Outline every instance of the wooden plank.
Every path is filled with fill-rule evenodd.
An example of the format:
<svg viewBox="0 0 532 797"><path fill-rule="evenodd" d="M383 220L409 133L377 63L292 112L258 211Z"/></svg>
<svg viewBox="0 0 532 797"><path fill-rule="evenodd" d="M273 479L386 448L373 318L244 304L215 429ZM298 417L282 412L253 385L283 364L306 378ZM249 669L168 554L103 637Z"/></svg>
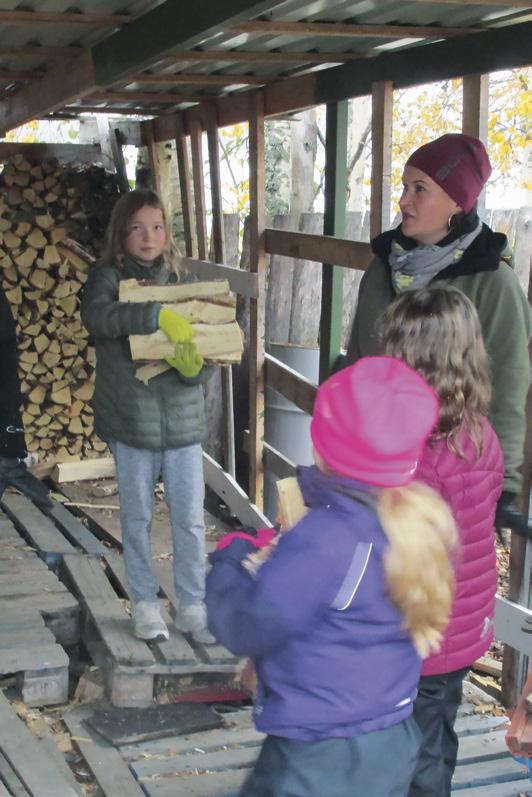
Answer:
<svg viewBox="0 0 532 797"><path fill-rule="evenodd" d="M256 760L260 749L260 744L254 744L249 747L224 749L212 752L201 752L197 749L189 753L181 753L177 756L164 760L148 760L142 759L129 763L139 782L144 783L154 776L159 777L171 777L180 774L197 775L209 772L223 771L251 767Z"/></svg>
<svg viewBox="0 0 532 797"><path fill-rule="evenodd" d="M257 528L271 525L271 523L262 512L250 499L234 479L224 472L220 465L204 452L203 457L204 475L206 484L227 504L232 514L240 520L242 524Z"/></svg>
<svg viewBox="0 0 532 797"><path fill-rule="evenodd" d="M348 104L344 101L340 103L329 103L326 107L326 151L324 224L323 231L325 235L343 237L346 231L347 150ZM341 351L342 343L343 272L333 261L327 261L322 268L322 285L319 341L320 347L319 377L321 382L329 376Z"/></svg>
<svg viewBox="0 0 532 797"><path fill-rule="evenodd" d="M133 84L164 85L168 86L185 85L224 86L247 85L262 85L269 81L263 76L231 74L179 73L174 74L162 73L135 73L127 76L124 80L115 82L115 85L121 84L128 85Z"/></svg>
<svg viewBox="0 0 532 797"><path fill-rule="evenodd" d="M73 546L67 541L50 520L37 509L26 496L5 492L2 498L1 505L15 525L34 547L46 554L61 554L74 552Z"/></svg>
<svg viewBox="0 0 532 797"><path fill-rule="evenodd" d="M79 749L105 797L145 797L145 793L136 781L128 767L117 750L99 735L83 724L83 720L90 715L90 709L81 707L68 712L62 718L72 736L75 746Z"/></svg>
<svg viewBox="0 0 532 797"><path fill-rule="evenodd" d="M5 792L9 797L31 797L31 796L13 770L9 762L0 750L0 783L3 787L2 780L10 790Z"/></svg>
<svg viewBox="0 0 532 797"><path fill-rule="evenodd" d="M99 159L100 155L100 148L96 145L70 144L35 143L7 142L0 142L0 161L4 161L16 154L22 154L28 161L39 161L51 158L78 163L93 163Z"/></svg>
<svg viewBox="0 0 532 797"><path fill-rule="evenodd" d="M148 792L149 797L237 797L246 778L249 773L249 769L239 769L239 770L216 772L191 777L185 774L179 777L143 781L143 786Z"/></svg>
<svg viewBox="0 0 532 797"><path fill-rule="evenodd" d="M64 780L61 772L55 765L52 759L39 745L29 730L18 718L12 710L4 695L0 691L0 743L3 754L26 789L30 794L41 797L77 797L76 792L68 782Z"/></svg>
<svg viewBox="0 0 532 797"><path fill-rule="evenodd" d="M172 758L187 754L192 754L199 749L206 753L226 748L247 745L258 745L264 741L265 735L255 730L250 719L248 727L217 729L200 733L189 734L152 740L142 743L121 745L121 753L128 762L139 760Z"/></svg>
<svg viewBox="0 0 532 797"><path fill-rule="evenodd" d="M458 36L466 36L476 33L484 32L485 28L479 27L462 27L402 25L377 25L365 24L313 22L295 22L279 20L254 20L233 26L233 31L239 33L248 33L265 35L286 34L293 36L314 37L312 36L329 37L356 38L388 38L392 39L411 38L444 38Z"/></svg>
<svg viewBox="0 0 532 797"><path fill-rule="evenodd" d="M495 637L499 640L528 656L532 656L532 634L529 629L532 629L532 609L520 605L497 594L496 600L494 621Z"/></svg>
<svg viewBox="0 0 532 797"><path fill-rule="evenodd" d="M182 209L185 241L185 249L187 257L191 258L197 255L197 241L193 219L193 206L192 189L190 177L190 168L186 134L184 128L182 114L176 113L176 124L175 141Z"/></svg>
<svg viewBox="0 0 532 797"><path fill-rule="evenodd" d="M68 555L64 557L63 566L66 577L86 609L113 661L125 664L146 666L154 663L155 659L146 643L134 637L130 618L110 585L98 560L79 555Z"/></svg>
<svg viewBox="0 0 532 797"><path fill-rule="evenodd" d="M161 177L158 163L157 150L157 145L154 136L153 126L151 121L146 121L141 124L141 128L143 141L147 149L149 163L152 181L153 190L161 197Z"/></svg>
<svg viewBox="0 0 532 797"><path fill-rule="evenodd" d="M258 293L258 284L257 275L238 268L217 263L212 263L208 261L185 257L180 262L181 267L203 280L226 280L229 284L230 290L248 298L257 297Z"/></svg>
<svg viewBox="0 0 532 797"><path fill-rule="evenodd" d="M73 545L77 545L86 553L97 556L101 556L105 554L107 549L91 532L88 528L75 517L67 508L54 501L53 509L48 513L66 537Z"/></svg>
<svg viewBox="0 0 532 797"><path fill-rule="evenodd" d="M305 412L311 415L317 390L317 386L288 366L270 355L266 353L265 358L265 375L266 385L274 389Z"/></svg>
<svg viewBox="0 0 532 797"><path fill-rule="evenodd" d="M249 174L250 196L250 272L256 273L258 281L258 296L250 299L249 346L249 428L250 432L249 459L249 485L250 499L262 511L264 500L264 470L262 460L262 450L264 438L264 410L265 304L266 278L265 255L265 210L264 99L261 93L252 93L249 102Z"/></svg>
<svg viewBox="0 0 532 797"><path fill-rule="evenodd" d="M516 782L507 782L462 789L462 788L456 790L452 789L452 793L459 797L523 797L526 793L522 790L526 787L522 779L516 779Z"/></svg>
<svg viewBox="0 0 532 797"><path fill-rule="evenodd" d="M46 624L52 631L57 641L63 645L73 645L79 640L79 606L77 600L65 588L65 592L45 593L40 594L37 606L35 595L19 596L13 599L5 598L0 600L0 616L4 616L9 609L23 613L38 611L44 619Z"/></svg>
<svg viewBox="0 0 532 797"><path fill-rule="evenodd" d="M122 194L127 193L130 189L122 148L120 129L114 127L111 122L109 124L109 138L112 156L119 186Z"/></svg>
<svg viewBox="0 0 532 797"><path fill-rule="evenodd" d="M72 460L65 462L56 464L52 472L52 480L58 484L68 482L111 477L115 475L115 468L114 457L106 457L76 461Z"/></svg>
<svg viewBox="0 0 532 797"><path fill-rule="evenodd" d="M284 63L299 64L325 64L342 63L363 58L364 54L353 52L330 52L270 51L261 52L257 51L229 50L198 50L174 52L161 60L160 64L172 64L184 62L211 63L243 63L248 65L260 63L267 63L280 64ZM199 98L204 101L204 96ZM0 55L3 48L0 47Z"/></svg>
<svg viewBox="0 0 532 797"><path fill-rule="evenodd" d="M123 24L131 22L133 18L129 15L92 12L85 12L81 13L64 11L56 11L2 10L0 14L0 23L22 25L26 24L81 25L94 25L100 27L118 28Z"/></svg>
<svg viewBox="0 0 532 797"><path fill-rule="evenodd" d="M326 264L332 264L354 269L365 270L373 257L370 244L356 241L325 236L267 228L265 232L265 244L267 253L282 255L300 259L305 259Z"/></svg>
<svg viewBox="0 0 532 797"><path fill-rule="evenodd" d="M453 790L460 790L469 787L486 787L496 783L513 783L519 780L521 775L522 780L528 780L528 773L516 762L511 758L508 753L503 756L492 760L483 761L481 766L476 763L457 766L455 772L452 783Z"/></svg>
<svg viewBox="0 0 532 797"><path fill-rule="evenodd" d="M195 218L198 252L198 258L203 261L207 261L207 234L204 184L203 161L202 140L203 132L199 120L194 120L190 128L190 135L192 162L194 197Z"/></svg>
<svg viewBox="0 0 532 797"><path fill-rule="evenodd" d="M371 184L370 239L374 238L384 230L389 228L390 222L391 193L392 148L393 82L389 80L374 83L372 87L372 153Z"/></svg>
<svg viewBox="0 0 532 797"><path fill-rule="evenodd" d="M490 732L477 735L471 735L460 738L459 744L458 761L459 765L471 764L493 759L506 758L508 754L508 749L505 740L506 730Z"/></svg>
<svg viewBox="0 0 532 797"><path fill-rule="evenodd" d="M462 132L477 137L487 145L488 139L489 89L489 74L472 74L463 76L462 85ZM482 219L485 209L485 189L483 189L477 201L477 207Z"/></svg>

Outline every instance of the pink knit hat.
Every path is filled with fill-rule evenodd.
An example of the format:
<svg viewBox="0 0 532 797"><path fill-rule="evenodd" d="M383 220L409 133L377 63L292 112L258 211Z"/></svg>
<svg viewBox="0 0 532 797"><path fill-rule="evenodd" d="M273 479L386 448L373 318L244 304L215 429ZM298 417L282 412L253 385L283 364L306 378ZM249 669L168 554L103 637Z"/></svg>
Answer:
<svg viewBox="0 0 532 797"><path fill-rule="evenodd" d="M315 450L333 471L363 482L382 487L392 487L405 485L413 481L425 444L437 421L438 415L438 401L435 393L421 376L400 360L390 357L366 357L329 378L318 388L311 425L311 435Z"/></svg>
<svg viewBox="0 0 532 797"><path fill-rule="evenodd" d="M480 193L491 173L491 165L485 147L479 139L465 134L445 134L414 151L405 164L419 169L435 181L446 193L452 199L467 213L473 208Z"/></svg>

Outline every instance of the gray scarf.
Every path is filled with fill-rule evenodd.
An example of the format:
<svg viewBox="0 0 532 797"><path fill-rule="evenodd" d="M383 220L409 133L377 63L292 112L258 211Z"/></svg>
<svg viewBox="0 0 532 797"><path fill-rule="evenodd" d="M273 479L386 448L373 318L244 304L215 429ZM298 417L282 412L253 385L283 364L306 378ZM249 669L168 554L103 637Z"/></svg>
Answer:
<svg viewBox="0 0 532 797"><path fill-rule="evenodd" d="M389 262L391 269L392 281L396 294L406 290L415 290L427 286L436 275L445 268L461 259L465 251L479 234L483 228L480 221L474 230L459 237L446 246L430 245L420 245L410 250L405 250L397 240L392 241L391 251L389 257Z"/></svg>

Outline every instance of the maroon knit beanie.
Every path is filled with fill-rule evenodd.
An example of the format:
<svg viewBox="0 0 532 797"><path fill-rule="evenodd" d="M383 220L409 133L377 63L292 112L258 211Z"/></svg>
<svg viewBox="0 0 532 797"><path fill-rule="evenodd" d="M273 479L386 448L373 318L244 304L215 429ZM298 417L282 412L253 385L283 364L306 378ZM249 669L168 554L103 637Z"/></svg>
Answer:
<svg viewBox="0 0 532 797"><path fill-rule="evenodd" d="M406 164L419 169L433 180L467 213L473 208L480 193L491 173L491 165L485 147L479 139L465 134L446 134L422 146L411 155Z"/></svg>

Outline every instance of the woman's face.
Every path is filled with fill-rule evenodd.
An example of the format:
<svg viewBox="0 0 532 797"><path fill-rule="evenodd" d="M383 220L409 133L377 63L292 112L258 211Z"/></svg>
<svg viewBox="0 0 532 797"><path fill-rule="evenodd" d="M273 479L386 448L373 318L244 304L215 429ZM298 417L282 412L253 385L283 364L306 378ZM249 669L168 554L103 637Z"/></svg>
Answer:
<svg viewBox="0 0 532 797"><path fill-rule="evenodd" d="M162 255L167 244L167 239L162 210L146 205L130 217L126 230L124 245L125 251L139 262L147 265Z"/></svg>
<svg viewBox="0 0 532 797"><path fill-rule="evenodd" d="M427 175L415 167L406 165L404 169L403 176L403 190L399 203L402 216L401 228L404 234L425 245L434 244L443 239L449 231L448 222L450 216L460 212L460 208L445 192L442 188Z"/></svg>

